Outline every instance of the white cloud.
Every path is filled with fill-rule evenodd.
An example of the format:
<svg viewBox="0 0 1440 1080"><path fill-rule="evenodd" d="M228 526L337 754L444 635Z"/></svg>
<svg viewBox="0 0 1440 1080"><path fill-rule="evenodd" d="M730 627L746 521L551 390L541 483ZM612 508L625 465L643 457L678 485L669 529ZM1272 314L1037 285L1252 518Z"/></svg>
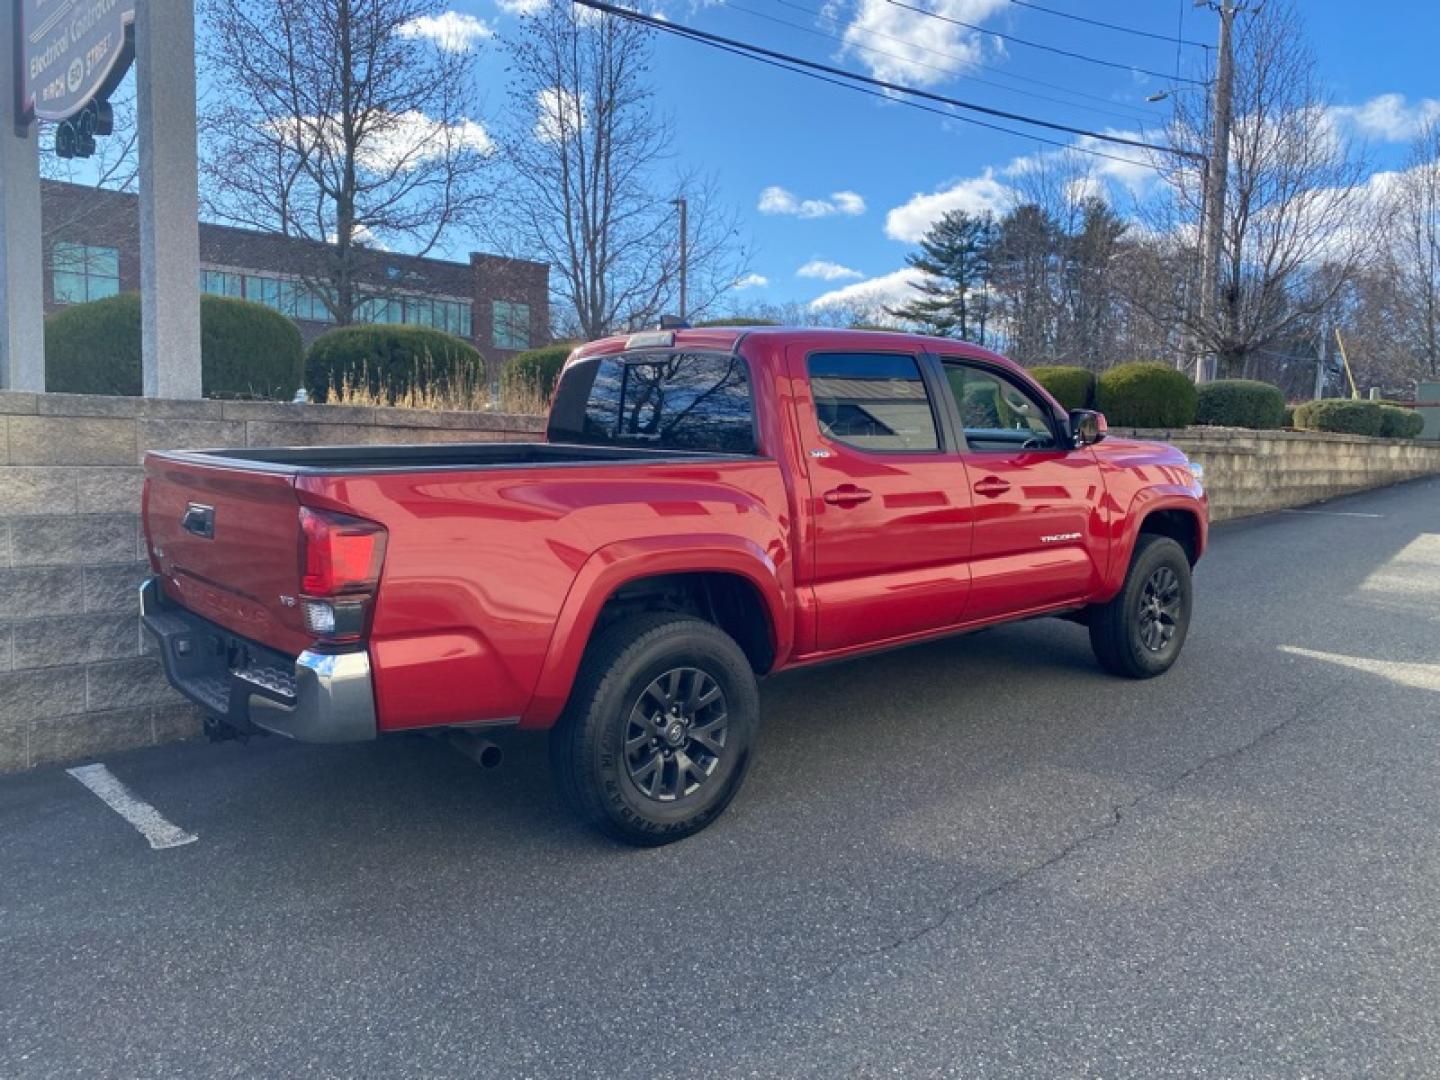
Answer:
<svg viewBox="0 0 1440 1080"><path fill-rule="evenodd" d="M578 97L571 91L558 87L552 87L537 93L537 118L534 131L535 137L542 142L558 142L564 137L572 137L584 126L588 102L584 95Z"/></svg>
<svg viewBox="0 0 1440 1080"><path fill-rule="evenodd" d="M889 238L912 243L918 242L933 224L950 211L961 210L973 214L986 213L1003 214L1016 196L1014 189L995 178L993 170L987 169L981 176L961 180L939 191L915 195L907 202L889 211L886 218L885 232Z"/></svg>
<svg viewBox="0 0 1440 1080"><path fill-rule="evenodd" d="M402 37L427 39L444 52L465 52L494 35L494 31L482 20L472 15L449 10L437 15L421 15L400 25L396 32Z"/></svg>
<svg viewBox="0 0 1440 1080"><path fill-rule="evenodd" d="M859 271L835 262L821 259L815 259L806 263L796 270L797 277L834 281L857 279L864 277Z"/></svg>
<svg viewBox="0 0 1440 1080"><path fill-rule="evenodd" d="M740 278L735 282L733 287L738 290L742 290L752 288L763 288L769 285L769 279L763 275L752 272Z"/></svg>
<svg viewBox="0 0 1440 1080"><path fill-rule="evenodd" d="M988 41L997 40L944 19L977 24L1007 5L1007 0L929 0L926 9L945 18L935 18L883 0L860 0L843 32L844 52L858 60L877 78L923 86L940 84L967 70L983 58ZM825 16L834 18L838 5L826 5Z"/></svg>
<svg viewBox="0 0 1440 1080"><path fill-rule="evenodd" d="M1363 138L1392 143L1408 142L1417 136L1426 123L1440 121L1440 99L1429 98L1418 100L1412 106L1403 94L1386 92L1358 105L1333 105L1329 111L1332 121L1343 131Z"/></svg>
<svg viewBox="0 0 1440 1080"><path fill-rule="evenodd" d="M900 306L915 296L912 284L923 279L924 275L915 269L907 267L878 277L857 282L823 294L811 302L811 308L821 309L829 307L851 307L864 311Z"/></svg>
<svg viewBox="0 0 1440 1080"><path fill-rule="evenodd" d="M372 139L366 144L360 159L362 165L371 169L407 171L424 161L440 156L451 146L485 156L491 155L497 148L483 124L467 119L449 127L414 109L389 117L385 125L376 128Z"/></svg>
<svg viewBox="0 0 1440 1080"><path fill-rule="evenodd" d="M544 9L551 0L497 0L497 6L503 11L510 14L521 15L534 14Z"/></svg>
<svg viewBox="0 0 1440 1080"><path fill-rule="evenodd" d="M468 119L450 126L435 120L417 110L395 114L374 114L371 119L371 129L357 149L357 161L362 168L375 173L407 172L453 149L489 156L495 152L496 145L482 124ZM287 145L302 152L308 152L321 142L337 148L342 144L338 120L312 117L296 117L273 125L274 129Z"/></svg>
<svg viewBox="0 0 1440 1080"><path fill-rule="evenodd" d="M828 199L799 199L791 192L780 186L769 186L762 191L757 208L763 214L796 216L807 219L821 218L839 215L856 216L863 214L866 209L865 201L859 194L847 190L833 193Z"/></svg>

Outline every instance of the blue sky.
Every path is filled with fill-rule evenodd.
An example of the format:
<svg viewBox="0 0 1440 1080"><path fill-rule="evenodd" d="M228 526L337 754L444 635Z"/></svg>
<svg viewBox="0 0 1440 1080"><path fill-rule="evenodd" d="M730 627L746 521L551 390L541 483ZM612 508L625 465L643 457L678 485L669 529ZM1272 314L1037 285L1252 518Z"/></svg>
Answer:
<svg viewBox="0 0 1440 1080"><path fill-rule="evenodd" d="M656 43L655 83L676 124L675 159L714 174L724 197L739 209L755 244L754 281L735 301L811 301L842 288L884 293L925 224L948 207L982 208L1003 201L1008 169L1017 158L1048 149L1028 139L977 128L856 94L663 35ZM675 21L954 96L1082 127L1157 133L1169 106L1145 101L1168 79L1074 60L928 18L883 0L653 0L648 7ZM1338 0L1306 0L1302 7L1322 76L1353 137L1366 145L1377 170L1396 166L1418 117L1440 109L1440 83L1433 75L1440 11L1422 0L1361 6ZM1073 22L1008 0L905 0L993 31L1168 74L1177 71L1177 45ZM1043 0L1043 6L1173 37L1213 42L1218 17L1188 0ZM487 112L504 106L504 36L515 28L515 10L537 0L456 0L455 11L478 18L498 36L483 44ZM1141 179L1134 170L1101 164L1120 202ZM1180 49L1179 73L1194 77L1204 72L1205 50L1187 46Z"/></svg>

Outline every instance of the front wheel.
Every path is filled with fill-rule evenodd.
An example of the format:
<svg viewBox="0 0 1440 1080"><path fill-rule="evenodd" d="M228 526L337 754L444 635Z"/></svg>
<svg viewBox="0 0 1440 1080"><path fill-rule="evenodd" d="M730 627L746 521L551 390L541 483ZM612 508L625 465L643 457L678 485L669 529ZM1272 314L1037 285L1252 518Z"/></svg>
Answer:
<svg viewBox="0 0 1440 1080"><path fill-rule="evenodd" d="M703 829L723 811L743 783L758 725L758 691L750 663L732 638L708 622L675 614L650 614L624 620L605 630L589 648L564 715L551 735L551 761L558 788L571 808L606 834L633 845L654 846L678 840Z"/></svg>
<svg viewBox="0 0 1440 1080"><path fill-rule="evenodd" d="M1098 605L1090 612L1089 631L1093 650L1102 667L1115 674L1138 679L1151 678L1167 671L1179 656L1188 631L1192 605L1191 566L1184 550L1173 538L1143 533L1137 542L1125 582L1119 594L1106 604Z"/></svg>

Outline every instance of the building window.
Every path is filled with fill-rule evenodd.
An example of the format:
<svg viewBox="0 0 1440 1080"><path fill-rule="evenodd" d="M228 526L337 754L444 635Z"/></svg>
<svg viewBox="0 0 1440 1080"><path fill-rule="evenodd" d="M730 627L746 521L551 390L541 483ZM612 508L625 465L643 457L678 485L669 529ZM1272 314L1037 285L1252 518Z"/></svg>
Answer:
<svg viewBox="0 0 1440 1080"><path fill-rule="evenodd" d="M79 303L117 295L120 291L119 274L119 254L117 249L66 242L57 242L52 247L52 282L55 303Z"/></svg>
<svg viewBox="0 0 1440 1080"><path fill-rule="evenodd" d="M271 308L290 318L323 323L333 322L333 317L319 293L298 280L257 274L241 274L229 272L206 271L202 286L208 291L220 293L220 288L210 288L212 274L215 284L227 288L221 295L242 296L248 300ZM243 291L227 291L232 287L237 288L243 280Z"/></svg>
<svg viewBox="0 0 1440 1080"><path fill-rule="evenodd" d="M530 310L528 304L508 301L493 301L492 313L493 317L492 339L494 347L509 350L522 350L530 347Z"/></svg>
<svg viewBox="0 0 1440 1080"><path fill-rule="evenodd" d="M355 321L369 323L399 323L433 328L465 338L472 337L472 321L470 305L463 302L412 296L399 297L366 297L356 308Z"/></svg>
<svg viewBox="0 0 1440 1080"><path fill-rule="evenodd" d="M207 269L201 269L201 291L208 294L239 298L244 297L243 276L238 273Z"/></svg>

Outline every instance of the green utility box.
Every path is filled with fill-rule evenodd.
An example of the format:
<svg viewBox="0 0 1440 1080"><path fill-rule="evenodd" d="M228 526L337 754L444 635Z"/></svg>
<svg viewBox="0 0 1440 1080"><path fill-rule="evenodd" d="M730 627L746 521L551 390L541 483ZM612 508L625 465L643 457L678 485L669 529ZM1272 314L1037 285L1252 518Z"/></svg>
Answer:
<svg viewBox="0 0 1440 1080"><path fill-rule="evenodd" d="M1417 387L1416 401L1425 420L1425 425L1419 438L1426 440L1440 441L1440 382L1433 383L1420 383Z"/></svg>

